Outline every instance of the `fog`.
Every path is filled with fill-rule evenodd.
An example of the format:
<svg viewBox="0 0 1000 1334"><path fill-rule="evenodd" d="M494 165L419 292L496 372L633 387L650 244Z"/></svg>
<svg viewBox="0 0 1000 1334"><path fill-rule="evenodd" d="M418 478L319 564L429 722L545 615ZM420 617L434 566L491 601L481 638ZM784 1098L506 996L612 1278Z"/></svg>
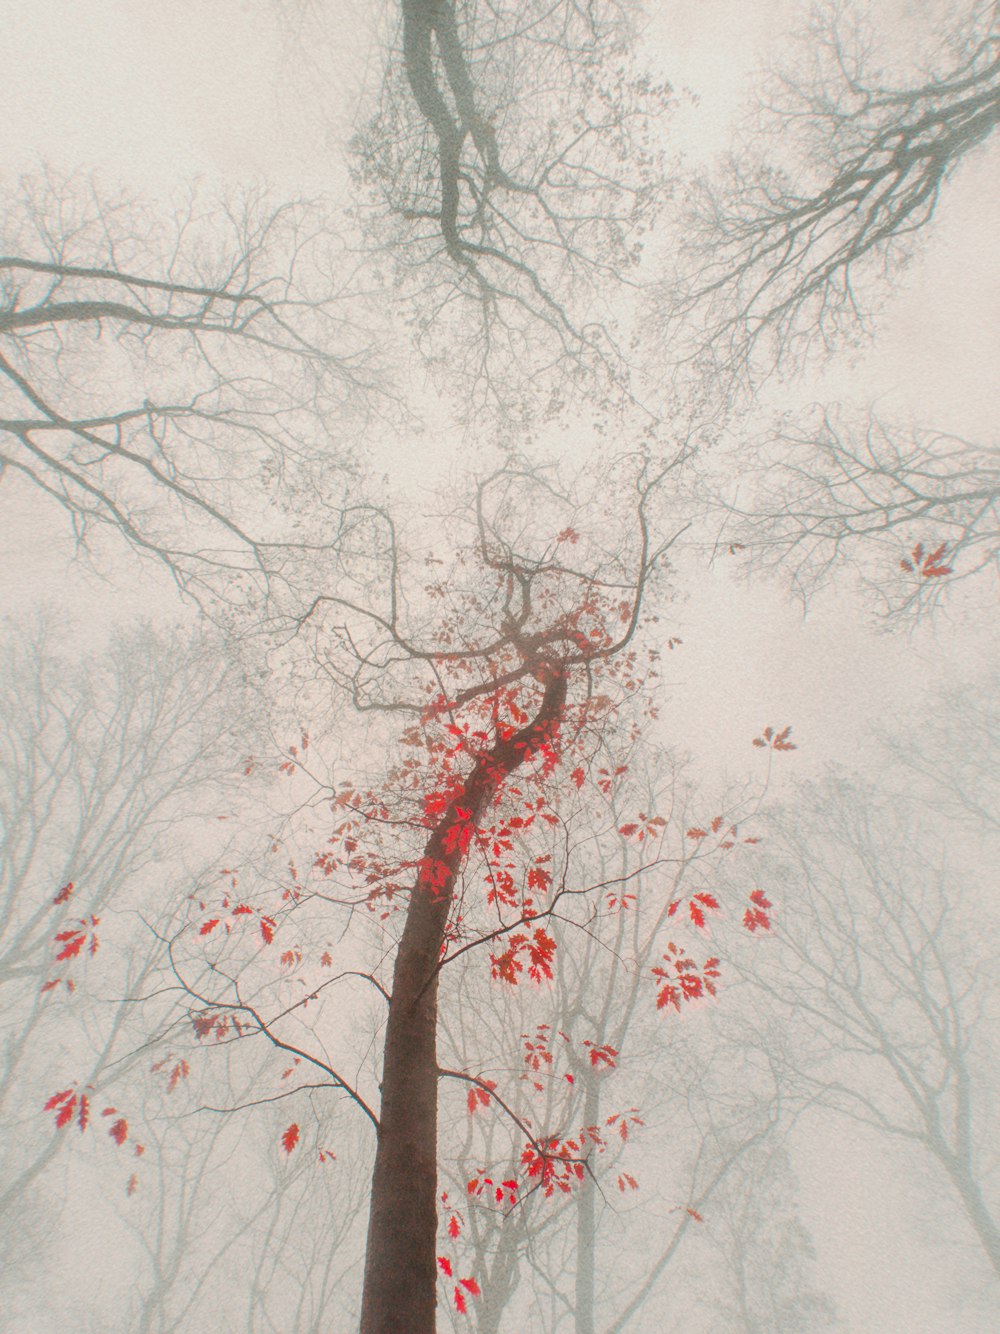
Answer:
<svg viewBox="0 0 1000 1334"><path fill-rule="evenodd" d="M84 7L0 4L5 26L0 337L0 716L2 1327L16 1334L80 1331L573 1331L990 1331L1000 1323L997 1097L997 451L997 6L903 3L526 6L249 0L158 9L107 0Z"/></svg>

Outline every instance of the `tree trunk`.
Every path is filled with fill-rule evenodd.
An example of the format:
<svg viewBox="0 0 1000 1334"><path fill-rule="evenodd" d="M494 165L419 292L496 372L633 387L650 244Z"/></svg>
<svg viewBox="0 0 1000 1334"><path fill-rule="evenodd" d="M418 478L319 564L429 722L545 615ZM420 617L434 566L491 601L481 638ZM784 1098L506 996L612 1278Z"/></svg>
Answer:
<svg viewBox="0 0 1000 1334"><path fill-rule="evenodd" d="M961 1196L968 1218L977 1234L996 1273L1000 1276L1000 1230L985 1200L972 1170L968 1165L960 1165L954 1160L946 1160L945 1165Z"/></svg>
<svg viewBox="0 0 1000 1334"><path fill-rule="evenodd" d="M577 1202L577 1245L575 1287L575 1334L595 1334L596 1210L596 1185L588 1171L580 1184ZM585 1083L584 1125L594 1125L599 1119L599 1094L596 1072L588 1069L583 1076Z"/></svg>
<svg viewBox="0 0 1000 1334"><path fill-rule="evenodd" d="M474 826L500 791L506 778L543 742L554 737L566 699L566 677L555 669L548 679L536 719L478 757L462 790L434 826L425 848L423 867L441 869L441 877L430 885L419 875L411 893L406 922L396 959L383 1056L382 1099L371 1195L360 1334L434 1334L437 1268L437 1062L436 1049L438 966L454 888L466 855L457 845L446 853L449 832L466 820Z"/></svg>

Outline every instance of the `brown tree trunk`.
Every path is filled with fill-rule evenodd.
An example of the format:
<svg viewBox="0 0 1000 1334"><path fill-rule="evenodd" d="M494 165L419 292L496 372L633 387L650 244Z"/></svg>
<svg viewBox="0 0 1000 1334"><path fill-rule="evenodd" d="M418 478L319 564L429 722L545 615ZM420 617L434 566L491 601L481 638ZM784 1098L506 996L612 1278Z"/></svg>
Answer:
<svg viewBox="0 0 1000 1334"><path fill-rule="evenodd" d="M431 832L425 850L425 864L447 867L445 881L434 892L419 877L412 891L402 938L397 953L384 1048L381 1109L371 1195L360 1334L435 1334L437 1223L437 1062L436 1049L438 965L454 887L466 855L459 850L445 852L447 832L466 818L475 825L499 792L505 780L558 727L566 697L565 675L553 670L534 721L477 758L461 794L455 798Z"/></svg>

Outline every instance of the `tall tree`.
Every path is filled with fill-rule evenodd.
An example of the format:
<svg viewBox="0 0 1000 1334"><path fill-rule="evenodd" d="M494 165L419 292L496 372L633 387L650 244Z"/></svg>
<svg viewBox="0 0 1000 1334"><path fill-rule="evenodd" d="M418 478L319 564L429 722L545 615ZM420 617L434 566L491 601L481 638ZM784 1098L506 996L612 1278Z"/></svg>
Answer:
<svg viewBox="0 0 1000 1334"><path fill-rule="evenodd" d="M988 999L992 963L973 938L974 923L990 913L975 901L975 884L956 884L922 827L930 813L903 807L865 784L854 784L836 775L799 803L778 844L785 871L775 870L776 884L786 877L797 886L775 931L781 943L774 970L757 977L757 984L783 1004L811 1050L799 1063L798 1079L808 1096L922 1154L937 1166L994 1270L1000 1275L1000 1253L991 1068L985 1056L994 1038L994 1019Z"/></svg>
<svg viewBox="0 0 1000 1334"><path fill-rule="evenodd" d="M439 1263L438 1105L440 1080L454 1080L477 1106L508 1121L522 1146L515 1178L478 1185L514 1197L538 1188L544 1196L568 1192L588 1176L587 1146L604 1147L602 1126L530 1123L517 1113L513 1096L484 1074L496 1053L482 1052L473 1066L446 1067L438 1054L439 1006L461 1004L450 979L482 960L499 986L554 978L558 940L548 923L563 919L585 933L595 913L661 861L660 838L666 819L645 809L626 822L609 802L619 776L601 768L597 757L638 740L655 650L645 662L638 641L652 584L659 579L672 536L657 538L659 495L681 460L659 464L628 456L593 481L590 498L562 493L551 477L525 468L502 470L479 485L469 511L451 520L452 558L440 569L432 548L407 546L386 514L373 511L354 555L354 587L322 595L301 621L324 675L341 684L398 758L375 785L338 784L326 798L338 822L307 880L292 862L286 872L234 871L224 896L196 895L168 943L170 974L154 990L162 1009L151 1036L174 1049L183 1030L193 1045L269 1044L287 1067L279 1093L259 1089L247 1100L344 1098L376 1132L362 1316L365 1331L433 1331ZM644 972L649 1008L677 1009L715 990L718 962L663 939L661 960ZM319 1024L350 983L366 986L385 1023L379 1071L353 1053L351 1030ZM613 846L630 839L642 850L636 866L594 879L589 856L595 833ZM282 763L294 775L312 767L313 742L305 734ZM460 1310L478 1289L477 1277L455 1272L453 1297ZM579 1049L613 1059L598 1021ZM602 1108L602 1122L626 1133L636 1110ZM295 1153L305 1134L298 1119L281 1136L286 1152ZM406 725L394 743L384 724L402 716ZM691 831L689 843L719 832Z"/></svg>

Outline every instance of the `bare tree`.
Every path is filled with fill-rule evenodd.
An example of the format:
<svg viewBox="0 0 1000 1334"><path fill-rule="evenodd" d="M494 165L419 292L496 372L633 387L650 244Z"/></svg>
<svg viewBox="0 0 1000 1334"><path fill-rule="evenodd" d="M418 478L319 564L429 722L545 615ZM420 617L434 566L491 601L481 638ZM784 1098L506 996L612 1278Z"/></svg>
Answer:
<svg viewBox="0 0 1000 1334"><path fill-rule="evenodd" d="M303 513L318 511L328 533L353 455L345 426L374 401L369 337L359 336L344 303L352 274L326 219L304 207L272 207L259 195L206 210L195 195L176 213L141 206L124 196L103 195L91 181L44 179L24 182L19 196L6 200L0 235L0 479L29 481L65 510L77 544L85 547L97 529L112 527L137 550L165 566L182 588L204 599L222 599L236 607L294 584ZM323 560L322 538L309 553L314 564Z"/></svg>
<svg viewBox="0 0 1000 1334"><path fill-rule="evenodd" d="M817 412L812 423L783 423L762 447L761 462L744 470L750 493L744 501L737 497L722 540L746 547L751 564L764 569L784 569L803 602L842 564L855 570L887 620L911 620L941 604L958 584L997 575L1000 558L1000 451L945 432L901 430L872 415L859 424L829 410Z"/></svg>
<svg viewBox="0 0 1000 1334"><path fill-rule="evenodd" d="M376 202L371 224L378 244L391 246L401 282L421 293L415 328L418 342L437 360L443 332L448 337L445 378L451 384L461 372L470 378L475 401L518 411L514 400L534 388L530 404L554 411L565 403L569 383L597 374L598 393L628 375L616 327L615 298L627 286L664 194L662 155L652 128L669 104L670 90L631 70L631 31L625 7L611 0L583 5L574 0L501 6L465 0L401 0L401 27L395 39L379 109L357 140L362 176Z"/></svg>
<svg viewBox="0 0 1000 1334"><path fill-rule="evenodd" d="M994 667L979 680L964 681L949 687L921 721L919 735L914 736L898 729L882 731L881 742L895 763L899 765L908 788L941 818L947 819L952 849L959 844L962 832L970 836L971 861L983 861L983 850L1000 831L1000 679Z"/></svg>
<svg viewBox="0 0 1000 1334"><path fill-rule="evenodd" d="M764 1142L745 1155L712 1200L712 1227L704 1230L703 1247L711 1250L710 1270L713 1276L709 1292L700 1301L715 1310L711 1328L719 1334L814 1334L839 1327L833 1305L815 1285L811 1271L816 1257L814 1246L799 1217L795 1174L786 1148L778 1142Z"/></svg>
<svg viewBox="0 0 1000 1334"><path fill-rule="evenodd" d="M801 799L781 838L781 853L790 889L777 929L781 949L758 984L788 1007L789 1021L811 1048L797 1073L805 1094L902 1144L923 1152L940 1171L993 1268L1000 1274L1000 1225L997 1220L995 1139L988 1051L995 1033L995 1008L990 997L996 959L979 945L991 936L976 925L989 920L989 908L955 886L921 826L928 816L918 807L907 813L868 786L851 784L841 775Z"/></svg>
<svg viewBox="0 0 1000 1334"><path fill-rule="evenodd" d="M870 40L839 4L818 11L810 28L805 67L781 76L761 107L762 127L770 145L780 145L794 156L792 166L763 163L750 144L740 145L720 183L705 178L692 184L677 275L663 289L669 337L680 356L706 356L718 371L741 378L751 374L755 351L763 352L760 368L799 361L815 344L827 349L837 337L869 326L870 297L864 289L897 270L919 231L933 218L942 189L959 164L991 135L1000 121L1000 43L995 0L974 4L956 30L939 64L900 86L889 84L874 66Z"/></svg>

